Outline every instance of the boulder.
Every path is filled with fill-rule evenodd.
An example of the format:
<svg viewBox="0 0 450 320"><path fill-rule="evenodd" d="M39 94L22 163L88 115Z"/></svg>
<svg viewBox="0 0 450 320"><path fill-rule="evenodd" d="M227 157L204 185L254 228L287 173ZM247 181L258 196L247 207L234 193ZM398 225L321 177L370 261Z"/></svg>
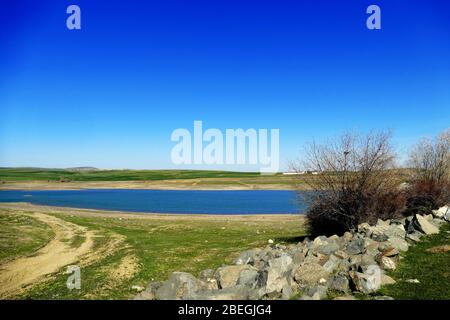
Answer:
<svg viewBox="0 0 450 320"><path fill-rule="evenodd" d="M253 288L257 287L258 283L258 279L259 273L257 269L245 269L240 272L237 282L237 285L244 285Z"/></svg>
<svg viewBox="0 0 450 320"><path fill-rule="evenodd" d="M441 218L441 219L445 218L445 216L450 210L449 206L443 206L436 210L431 211L436 218Z"/></svg>
<svg viewBox="0 0 450 320"><path fill-rule="evenodd" d="M267 272L267 277L266 288L267 292L271 292L275 291L277 292L281 292L284 286L288 284L287 279L288 274L290 274L292 267L292 259L289 255L284 255L280 257L269 261L269 266Z"/></svg>
<svg viewBox="0 0 450 320"><path fill-rule="evenodd" d="M414 242L419 242L421 237L422 237L423 234L419 232L415 231L415 232L407 234L406 237L406 239L411 241Z"/></svg>
<svg viewBox="0 0 450 320"><path fill-rule="evenodd" d="M390 246L398 250L399 251L405 252L408 250L409 246L407 242L404 238L394 237L393 238L389 238L387 242L389 245Z"/></svg>
<svg viewBox="0 0 450 320"><path fill-rule="evenodd" d="M380 288L381 284L381 271L378 267L374 266L370 266L367 268L365 268L364 272L350 271L349 274L355 288L359 291L363 293L368 294L376 291Z"/></svg>
<svg viewBox="0 0 450 320"><path fill-rule="evenodd" d="M328 261L322 266L325 271L329 273L331 273L339 266L341 259L340 259L334 255L330 255Z"/></svg>
<svg viewBox="0 0 450 320"><path fill-rule="evenodd" d="M169 279L161 286L155 291L155 298L159 300L176 300L185 299L198 291L202 289L202 285L201 281L197 279L192 275L188 273L180 272L173 272Z"/></svg>
<svg viewBox="0 0 450 320"><path fill-rule="evenodd" d="M251 294L251 290L247 287L242 285L238 285L236 286L218 290L205 290L197 292L187 297L190 300L245 300L249 299Z"/></svg>
<svg viewBox="0 0 450 320"><path fill-rule="evenodd" d="M226 266L218 268L216 272L215 273L215 277L218 282L218 286L222 289L231 287L236 285L239 278L240 274L243 270L247 270L252 268L251 266L247 265L235 265L231 266Z"/></svg>
<svg viewBox="0 0 450 320"><path fill-rule="evenodd" d="M201 280L205 280L209 279L214 278L214 273L216 272L212 269L208 269L201 271L198 278Z"/></svg>
<svg viewBox="0 0 450 320"><path fill-rule="evenodd" d="M418 224L422 232L428 235L433 234L439 233L439 229L436 226L432 225L429 221L420 215L416 213L415 217Z"/></svg>
<svg viewBox="0 0 450 320"><path fill-rule="evenodd" d="M257 248L256 249L252 249L250 250L244 251L235 259L234 264L238 265L249 264L253 265L258 258L258 254L263 250Z"/></svg>
<svg viewBox="0 0 450 320"><path fill-rule="evenodd" d="M381 281L380 285L382 286L387 285L394 284L397 282L394 279L389 276L385 274L382 274L381 277Z"/></svg>
<svg viewBox="0 0 450 320"><path fill-rule="evenodd" d="M396 262L392 258L381 255L381 256L378 257L377 261L380 267L384 270L395 270L397 266Z"/></svg>
<svg viewBox="0 0 450 320"><path fill-rule="evenodd" d="M303 288L307 287L311 287L320 283L322 279L328 279L329 274L320 264L316 263L308 263L302 265L295 271L294 276L295 281Z"/></svg>
<svg viewBox="0 0 450 320"><path fill-rule="evenodd" d="M322 285L318 285L309 289L307 292L307 296L311 297L313 301L314 300L321 300L327 298L327 292L328 288L326 286Z"/></svg>
<svg viewBox="0 0 450 320"><path fill-rule="evenodd" d="M342 274L335 274L329 281L329 289L335 291L346 293L350 291L349 285L349 281L346 275Z"/></svg>
<svg viewBox="0 0 450 320"><path fill-rule="evenodd" d="M352 255L356 255L364 252L365 248L365 243L363 238L353 238L352 240L347 243L346 250L348 254Z"/></svg>

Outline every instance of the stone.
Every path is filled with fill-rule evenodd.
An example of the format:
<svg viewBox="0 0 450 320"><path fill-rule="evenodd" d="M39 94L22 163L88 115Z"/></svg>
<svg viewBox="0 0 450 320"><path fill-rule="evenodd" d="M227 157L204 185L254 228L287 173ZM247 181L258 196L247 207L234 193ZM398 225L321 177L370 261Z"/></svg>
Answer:
<svg viewBox="0 0 450 320"><path fill-rule="evenodd" d="M341 259L348 259L349 257L349 256L346 252L342 250L339 250L337 251L333 254L337 257Z"/></svg>
<svg viewBox="0 0 450 320"><path fill-rule="evenodd" d="M349 295L344 295L346 296L340 296L333 299L334 300L355 300L357 299L353 296Z"/></svg>
<svg viewBox="0 0 450 320"><path fill-rule="evenodd" d="M167 281L155 291L155 298L159 300L176 300L185 299L189 296L193 294L202 288L202 283L197 279L189 273L179 272L173 272L168 281Z"/></svg>
<svg viewBox="0 0 450 320"><path fill-rule="evenodd" d="M371 255L367 254L362 254L364 255L360 255L361 258L359 263L362 265L367 266L371 265L375 265L376 263L375 257Z"/></svg>
<svg viewBox="0 0 450 320"><path fill-rule="evenodd" d="M254 269L247 269L241 271L238 278L237 285L244 285L253 288L257 286L258 284L258 274L259 276L258 270Z"/></svg>
<svg viewBox="0 0 450 320"><path fill-rule="evenodd" d="M142 291L134 297L134 300L154 300L155 298L154 294L146 291Z"/></svg>
<svg viewBox="0 0 450 320"><path fill-rule="evenodd" d="M282 289L282 294L281 298L284 300L288 300L291 299L294 294L295 294L291 287L291 286L286 284Z"/></svg>
<svg viewBox="0 0 450 320"><path fill-rule="evenodd" d="M327 262L322 266L325 271L329 273L332 273L338 266L340 262L340 259L333 255L330 255L330 256Z"/></svg>
<svg viewBox="0 0 450 320"><path fill-rule="evenodd" d="M356 289L361 292L367 294L377 291L380 287L381 283L380 274L380 270L376 268L371 268L366 270L366 272L350 271L349 272L350 277Z"/></svg>
<svg viewBox="0 0 450 320"><path fill-rule="evenodd" d="M395 262L392 258L384 256L380 256L378 260L378 262L380 266L383 270L395 270L397 266Z"/></svg>
<svg viewBox="0 0 450 320"><path fill-rule="evenodd" d="M295 271L294 276L295 281L302 287L311 287L318 284L321 279L328 279L329 274L320 264L316 263L309 263L301 266Z"/></svg>
<svg viewBox="0 0 450 320"><path fill-rule="evenodd" d="M234 265L232 266L226 266L218 268L216 272L215 273L215 277L218 282L218 285L220 289L228 288L236 285L239 278L240 273L244 270L251 268L251 266L245 265Z"/></svg>
<svg viewBox="0 0 450 320"><path fill-rule="evenodd" d="M134 286L133 284L132 289L137 291L140 292L144 290L145 290L145 288L141 286L135 285Z"/></svg>
<svg viewBox="0 0 450 320"><path fill-rule="evenodd" d="M364 239L360 238L355 238L353 239L347 243L347 245L346 249L348 254L352 255L356 255L364 252L365 246L365 244Z"/></svg>
<svg viewBox="0 0 450 320"><path fill-rule="evenodd" d="M332 277L329 282L329 289L335 291L343 292L345 293L350 291L349 284L349 282L348 277L342 274L337 274Z"/></svg>
<svg viewBox="0 0 450 320"><path fill-rule="evenodd" d="M417 220L416 220L422 232L428 235L432 234L436 234L439 233L439 229L433 225L423 217L421 215L417 214L415 216Z"/></svg>
<svg viewBox="0 0 450 320"><path fill-rule="evenodd" d="M436 210L433 210L432 212L435 217L440 218L444 218L448 211L449 213L450 209L448 206L443 206Z"/></svg>
<svg viewBox="0 0 450 320"><path fill-rule="evenodd" d="M311 288L308 290L307 295L314 298L313 300L321 300L327 298L327 292L328 288L326 286L322 285L318 285L318 286Z"/></svg>
<svg viewBox="0 0 450 320"><path fill-rule="evenodd" d="M411 241L414 242L419 242L422 235L422 234L416 231L415 232L407 234L406 237L406 239Z"/></svg>
<svg viewBox="0 0 450 320"><path fill-rule="evenodd" d="M383 256L390 257L398 256L399 254L399 253L398 249L394 248L395 247L391 247L386 249L382 252L382 254Z"/></svg>
<svg viewBox="0 0 450 320"><path fill-rule="evenodd" d="M201 271L199 274L199 279L202 280L207 280L211 278L214 278L214 273L216 272L212 269L208 269Z"/></svg>
<svg viewBox="0 0 450 320"><path fill-rule="evenodd" d="M336 243L330 242L316 247L315 250L315 251L324 255L329 255L339 250L340 246Z"/></svg>
<svg viewBox="0 0 450 320"><path fill-rule="evenodd" d="M417 279L408 279L406 280L405 281L405 282L412 283L417 283L417 284L421 282Z"/></svg>
<svg viewBox="0 0 450 320"><path fill-rule="evenodd" d="M395 284L396 282L393 278L385 274L382 274L381 277L381 281L380 285L382 286L386 285Z"/></svg>
<svg viewBox="0 0 450 320"><path fill-rule="evenodd" d="M377 296L373 298L375 299L373 300L393 300L395 299L389 296Z"/></svg>
<svg viewBox="0 0 450 320"><path fill-rule="evenodd" d="M254 264L255 260L257 260L258 255L261 251L261 249L260 249L256 248L258 249L253 249L244 251L235 259L234 264L238 265L249 264Z"/></svg>
<svg viewBox="0 0 450 320"><path fill-rule="evenodd" d="M405 239L396 237L392 237L394 238L389 238L389 240L387 241L390 245L392 247L400 251L405 252L408 250L409 246Z"/></svg>
<svg viewBox="0 0 450 320"><path fill-rule="evenodd" d="M245 286L241 285L236 286L218 290L206 290L195 293L187 297L190 300L246 300L250 298L251 292L249 288Z"/></svg>
<svg viewBox="0 0 450 320"><path fill-rule="evenodd" d="M288 284L287 281L287 273L291 270L292 264L292 259L289 255L284 255L278 258L270 260L268 269L266 287L267 291L270 292L276 291L277 292L281 292L284 286Z"/></svg>

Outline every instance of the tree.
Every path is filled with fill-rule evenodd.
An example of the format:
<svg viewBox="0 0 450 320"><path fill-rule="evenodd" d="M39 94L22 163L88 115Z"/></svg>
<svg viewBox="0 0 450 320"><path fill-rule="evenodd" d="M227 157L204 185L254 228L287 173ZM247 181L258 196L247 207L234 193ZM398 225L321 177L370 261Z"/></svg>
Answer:
<svg viewBox="0 0 450 320"><path fill-rule="evenodd" d="M450 202L450 129L447 129L433 139L423 139L413 146L409 155L409 165L411 170L408 205L410 213L428 213L431 209L435 209Z"/></svg>
<svg viewBox="0 0 450 320"><path fill-rule="evenodd" d="M314 192L308 193L310 205L307 213L311 234L328 234L339 233L356 228L359 223L366 222L375 222L379 218L389 218L398 215L403 208L404 200L398 191L399 180L395 178L393 170L395 166L395 154L391 145L391 134L387 132L371 133L364 135L346 133L336 139L331 140L324 144L311 143L306 147L305 156L301 169L320 172L306 181Z"/></svg>

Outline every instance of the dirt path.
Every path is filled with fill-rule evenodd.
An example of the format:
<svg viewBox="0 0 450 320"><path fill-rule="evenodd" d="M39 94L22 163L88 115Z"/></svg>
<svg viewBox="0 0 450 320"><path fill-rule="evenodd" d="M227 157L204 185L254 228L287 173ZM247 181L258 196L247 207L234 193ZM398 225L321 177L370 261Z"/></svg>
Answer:
<svg viewBox="0 0 450 320"><path fill-rule="evenodd" d="M39 250L32 256L19 258L8 262L0 266L0 298L8 298L26 290L26 288L43 280L45 276L56 272L63 267L87 258L91 252L94 242L95 233L86 228L43 213L35 213L29 216L36 218L50 226L55 234L55 237L46 245ZM74 248L70 244L77 234L82 234L85 240L79 246Z"/></svg>

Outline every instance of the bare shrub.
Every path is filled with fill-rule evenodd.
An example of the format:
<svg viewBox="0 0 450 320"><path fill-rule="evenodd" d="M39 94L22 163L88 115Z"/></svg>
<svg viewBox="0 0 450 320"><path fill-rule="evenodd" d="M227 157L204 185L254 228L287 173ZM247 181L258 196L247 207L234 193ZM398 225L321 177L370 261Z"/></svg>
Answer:
<svg viewBox="0 0 450 320"><path fill-rule="evenodd" d="M409 157L409 165L411 169L410 184L408 191L408 213L428 213L433 209L446 204L450 203L450 129L447 129L434 139L423 139L412 148Z"/></svg>
<svg viewBox="0 0 450 320"><path fill-rule="evenodd" d="M314 142L306 147L302 170L318 171L320 173L313 178L306 181L314 192L310 193L310 206L307 213L311 234L338 234L348 230L356 228L359 223L366 222L373 223L379 218L385 219L399 215L404 206L404 199L398 188L399 182L394 172L395 156L391 144L391 134L386 132L378 132L365 135L351 134L345 134L337 139L329 141L325 144L319 145Z"/></svg>

